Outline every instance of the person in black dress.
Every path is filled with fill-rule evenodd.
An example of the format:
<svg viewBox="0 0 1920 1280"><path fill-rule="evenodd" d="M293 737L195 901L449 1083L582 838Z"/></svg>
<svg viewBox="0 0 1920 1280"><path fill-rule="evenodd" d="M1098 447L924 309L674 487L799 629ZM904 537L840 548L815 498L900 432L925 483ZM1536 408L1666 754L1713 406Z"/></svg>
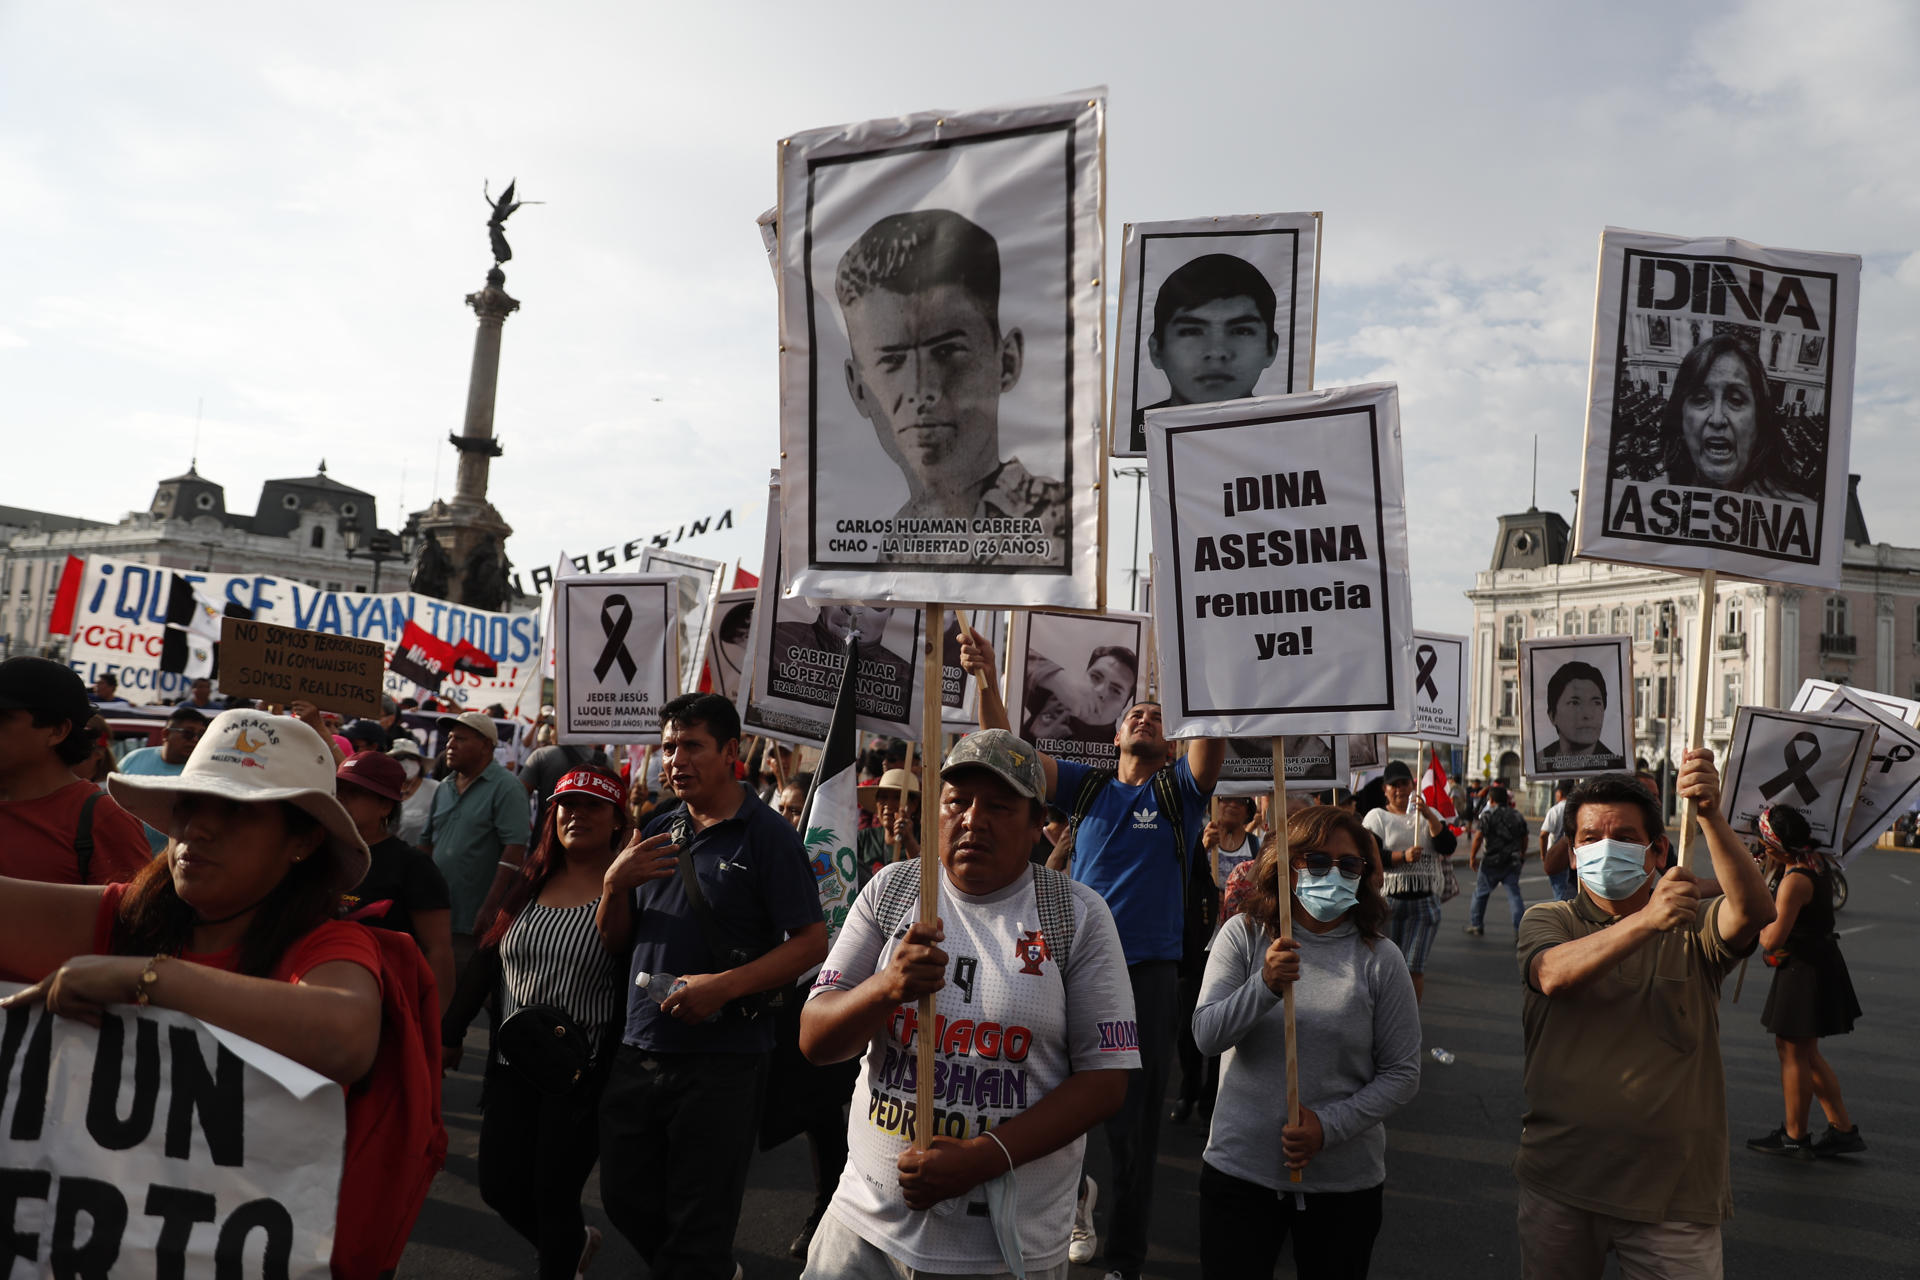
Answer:
<svg viewBox="0 0 1920 1280"><path fill-rule="evenodd" d="M1866 1145L1843 1102L1837 1076L1819 1049L1820 1038L1850 1032L1861 1011L1834 931L1832 869L1824 854L1814 848L1807 819L1791 806L1777 803L1763 812L1759 822L1769 879L1776 896L1776 920L1761 931L1759 941L1774 976L1762 1017L1763 1026L1774 1034L1780 1064L1786 1116L1782 1127L1748 1142L1749 1149L1801 1159L1865 1151ZM1817 1141L1810 1139L1807 1122L1810 1101L1817 1098L1828 1120L1829 1130Z"/></svg>

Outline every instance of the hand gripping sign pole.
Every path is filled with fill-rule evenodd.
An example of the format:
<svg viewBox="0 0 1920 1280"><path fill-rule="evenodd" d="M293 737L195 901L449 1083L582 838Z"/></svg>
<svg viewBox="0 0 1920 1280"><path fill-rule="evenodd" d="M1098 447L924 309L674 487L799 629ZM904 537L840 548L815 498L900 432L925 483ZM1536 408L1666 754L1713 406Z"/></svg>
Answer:
<svg viewBox="0 0 1920 1280"><path fill-rule="evenodd" d="M1689 704L1687 743L1689 751L1704 746L1704 715L1706 704L1717 587L1717 570L1708 568L1701 571L1699 583L1700 608L1697 616L1693 679ZM1689 861L1698 815L1697 802L1690 798L1683 800L1677 866L1690 870Z"/></svg>
<svg viewBox="0 0 1920 1280"><path fill-rule="evenodd" d="M1286 758L1284 738L1275 735L1271 740L1271 757L1273 781L1273 839L1276 852L1277 873L1282 880L1291 878L1288 820L1286 804ZM1282 994L1285 1044L1287 1123L1290 1128L1300 1124L1300 1105L1294 987L1289 983ZM1293 938L1292 896L1290 891L1285 894L1283 907L1278 913L1280 937L1287 941ZM1302 1170L1294 1169L1289 1172L1290 1182L1302 1181Z"/></svg>
<svg viewBox="0 0 1920 1280"><path fill-rule="evenodd" d="M938 818L941 758L937 750L942 716L942 681L931 676L923 684L920 765L921 822L919 868L920 874L920 924L931 927L936 921L940 870ZM913 1133L914 1147L928 1149L932 1134L935 1039L935 994L921 996L916 1045L916 1115ZM936 674L943 668L942 645L945 622L945 606L929 602L925 610L923 671Z"/></svg>

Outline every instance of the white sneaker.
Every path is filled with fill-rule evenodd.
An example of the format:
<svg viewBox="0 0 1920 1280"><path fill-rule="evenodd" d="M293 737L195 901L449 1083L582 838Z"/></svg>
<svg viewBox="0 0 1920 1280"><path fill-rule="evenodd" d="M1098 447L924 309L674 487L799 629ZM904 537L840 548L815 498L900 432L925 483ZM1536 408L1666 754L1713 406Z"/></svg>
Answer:
<svg viewBox="0 0 1920 1280"><path fill-rule="evenodd" d="M1102 1280L1126 1280L1124 1274L1118 1269L1108 1271Z"/></svg>
<svg viewBox="0 0 1920 1280"><path fill-rule="evenodd" d="M1083 1265L1092 1261L1097 1251L1097 1237L1094 1227L1093 1216L1098 1194L1097 1183L1090 1177L1084 1177L1083 1182L1083 1195L1078 1199L1074 1217L1068 1256L1070 1263Z"/></svg>

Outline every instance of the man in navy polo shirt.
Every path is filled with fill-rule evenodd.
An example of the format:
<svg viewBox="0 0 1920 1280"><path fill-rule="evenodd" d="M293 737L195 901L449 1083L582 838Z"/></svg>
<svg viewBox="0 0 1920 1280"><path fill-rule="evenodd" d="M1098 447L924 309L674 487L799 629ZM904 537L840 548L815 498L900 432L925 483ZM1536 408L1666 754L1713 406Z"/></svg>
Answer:
<svg viewBox="0 0 1920 1280"><path fill-rule="evenodd" d="M1185 757L1174 762L1158 702L1142 701L1127 709L1114 740L1119 748L1118 768L1093 795L1071 834L1070 877L1100 892L1112 913L1124 951L1136 1010L1141 1066L1131 1077L1124 1106L1105 1123L1115 1180L1105 1254L1108 1280L1136 1280L1146 1259L1160 1118L1180 1024L1177 971L1182 952L1189 850L1195 847L1226 752L1225 739L1195 739ZM1000 695L994 656L984 637L968 628L961 637L961 666L979 678L978 715L983 728L1009 728L1007 710ZM1082 808L1082 794L1095 770L1039 753L1052 807L1070 815ZM1069 1256L1073 1263L1090 1262L1097 1248L1091 1220L1096 1193L1090 1178L1084 1186ZM1162 792L1178 797L1178 829L1162 803Z"/></svg>
<svg viewBox="0 0 1920 1280"><path fill-rule="evenodd" d="M711 693L675 698L662 708L662 774L683 804L654 818L609 867L595 920L603 941L616 954L630 954L626 1024L601 1102L601 1185L607 1214L662 1280L724 1280L738 1274L731 1255L773 1042L774 1017L759 1013L754 996L788 988L825 959L828 946L816 879L795 829L736 780L741 726L732 703ZM711 914L704 925L685 887L690 871ZM641 982L660 974L677 975L677 983Z"/></svg>

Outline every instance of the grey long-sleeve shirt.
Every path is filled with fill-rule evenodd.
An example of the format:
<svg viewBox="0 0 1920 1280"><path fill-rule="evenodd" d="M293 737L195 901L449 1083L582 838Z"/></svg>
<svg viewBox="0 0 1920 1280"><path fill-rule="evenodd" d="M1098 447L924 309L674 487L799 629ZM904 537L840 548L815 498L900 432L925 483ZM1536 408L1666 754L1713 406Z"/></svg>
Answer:
<svg viewBox="0 0 1920 1280"><path fill-rule="evenodd" d="M1412 983L1402 953L1385 937L1368 946L1349 922L1324 935L1297 928L1302 972L1295 989L1301 1103L1320 1118L1325 1146L1306 1166L1301 1184L1289 1184L1280 1142L1287 1108L1282 1000L1265 985L1262 966L1269 939L1246 915L1238 915L1224 926L1212 944L1194 1019L1194 1036L1202 1054L1224 1054L1219 1089L1204 1159L1221 1172L1276 1190L1339 1192L1369 1188L1385 1181L1385 1118L1412 1099L1419 1086L1421 1029Z"/></svg>

